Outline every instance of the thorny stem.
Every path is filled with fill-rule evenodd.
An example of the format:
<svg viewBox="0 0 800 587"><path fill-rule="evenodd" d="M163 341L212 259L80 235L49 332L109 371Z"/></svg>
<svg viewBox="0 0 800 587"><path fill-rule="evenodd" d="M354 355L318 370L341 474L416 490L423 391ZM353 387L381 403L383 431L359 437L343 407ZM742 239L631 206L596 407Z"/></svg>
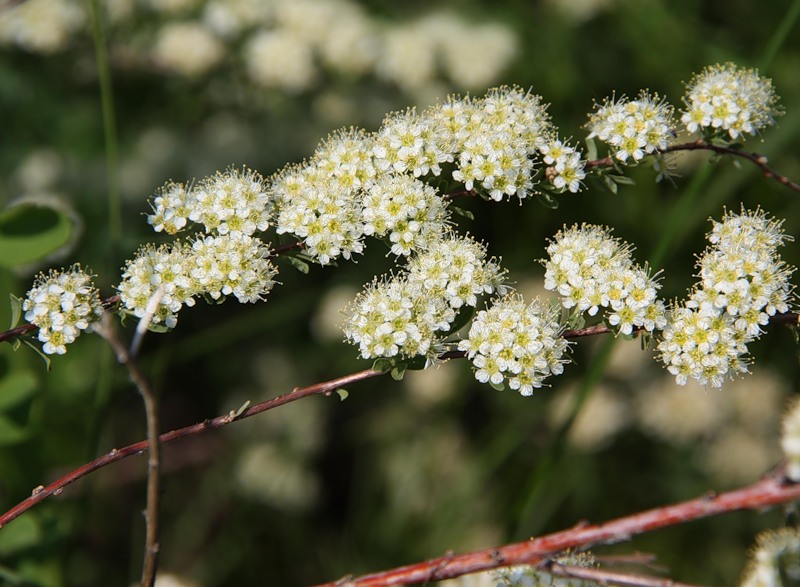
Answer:
<svg viewBox="0 0 800 587"><path fill-rule="evenodd" d="M787 177L776 172L767 165L768 161L766 156L757 153L745 151L736 148L717 145L699 139L692 142L667 146L665 149L659 149L659 153L668 153L682 151L704 150L739 157L748 160L761 169L765 178L772 179L794 191L800 193L800 184L792 181ZM609 167L615 165L611 156L594 160L587 161L585 167L589 169L596 167Z"/></svg>
<svg viewBox="0 0 800 587"><path fill-rule="evenodd" d="M159 537L160 484L161 451L159 437L159 422L156 396L149 382L139 368L136 361L135 348L127 350L115 333L112 319L109 314L105 314L100 327L95 329L111 346L120 364L125 365L131 380L142 398L145 409L148 439L145 443L149 450L145 518L146 530L144 558L141 579L141 587L154 587L158 565L158 557L160 548Z"/></svg>
<svg viewBox="0 0 800 587"><path fill-rule="evenodd" d="M759 481L749 486L721 494L710 493L694 499L672 505L655 508L599 524L581 523L571 528L522 542L458 555L452 553L433 559L359 577L348 577L316 587L381 587L420 584L513 565L543 563L564 550L625 542L634 536L662 528L739 510L758 510L800 499L800 484L787 483L782 466ZM670 581L659 585L677 585Z"/></svg>

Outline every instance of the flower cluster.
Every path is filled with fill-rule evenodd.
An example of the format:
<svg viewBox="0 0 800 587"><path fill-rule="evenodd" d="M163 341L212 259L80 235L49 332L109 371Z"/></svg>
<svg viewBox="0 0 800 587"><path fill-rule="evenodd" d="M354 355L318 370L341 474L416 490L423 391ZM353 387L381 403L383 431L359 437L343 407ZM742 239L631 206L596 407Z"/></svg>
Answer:
<svg viewBox="0 0 800 587"><path fill-rule="evenodd" d="M475 369L475 377L478 381L498 386L507 381L510 388L519 391L521 395L532 396L533 389L542 387L544 379L551 374L556 375L563 373L564 355L569 343L560 336L563 328L558 321L559 309L538 299L527 306L519 294L509 294L495 301L491 307L478 313L471 326L468 337L460 342L458 348L466 353Z"/></svg>
<svg viewBox="0 0 800 587"><path fill-rule="evenodd" d="M385 174L378 177L369 188L364 198L362 216L365 234L378 237L388 236L393 254L408 256L413 250L420 249L434 242L445 232L446 222L449 215L444 202L435 189L408 175L395 175Z"/></svg>
<svg viewBox="0 0 800 587"><path fill-rule="evenodd" d="M549 166L548 178L556 190L578 192L585 174L580 154L557 139L540 97L516 88L503 87L493 90L481 98L451 98L420 113L413 109L389 115L375 134L353 129L338 131L323 142L309 161L288 167L272 178L268 191L270 200L276 204L276 229L279 234L291 234L303 240L305 254L324 265L341 257L347 259L364 250L364 236L387 237L395 254L406 256L431 246L446 229L448 213L439 193L422 181L452 170L452 178L494 200L513 195L525 199L534 187L534 159L542 158Z"/></svg>
<svg viewBox="0 0 800 587"><path fill-rule="evenodd" d="M781 260L777 250L788 238L781 229L782 222L771 219L761 210L749 211L742 209L741 214L728 212L721 222L715 222L708 238L712 244L698 260L699 281L686 302L672 309L670 319L658 348L662 360L679 384L685 384L689 376L697 379L700 383L720 387L725 379L747 371L746 353L748 343L759 337L770 316L788 311L793 289L788 280L795 269Z"/></svg>
<svg viewBox="0 0 800 587"><path fill-rule="evenodd" d="M435 116L445 123L446 127L454 131L450 137L453 143L456 167L452 178L463 183L468 190L479 187L486 191L491 199L499 202L506 196L516 196L521 200L527 197L533 188L534 159L548 142L554 140L554 130L540 97L515 87L503 87L491 91L481 100L452 100Z"/></svg>
<svg viewBox="0 0 800 587"><path fill-rule="evenodd" d="M215 300L231 294L242 303L252 303L262 299L272 289L277 270L270 260L268 247L257 238L238 233L225 235L197 235L193 243L178 241L170 245L147 245L141 248L133 259L127 262L118 288L121 304L139 318L145 316L153 299L158 302L153 309L152 323L172 328L177 324L177 312L184 306L193 306L197 297L206 295Z"/></svg>
<svg viewBox="0 0 800 587"><path fill-rule="evenodd" d="M562 297L562 306L594 316L602 308L608 308L607 321L622 334L631 334L636 327L650 331L663 328L666 323L664 303L656 298L660 286L645 268L634 265L631 259L631 246L612 237L608 228L592 225L575 225L558 233L547 248L549 259L543 260L546 270L544 288L556 292Z"/></svg>
<svg viewBox="0 0 800 587"><path fill-rule="evenodd" d="M164 231L168 234L175 234L186 228L188 220L203 225L206 232L224 235L230 233L251 235L258 231L264 231L271 225L272 207L263 178L255 172L246 168L240 171L235 169L206 178L191 188L171 182L167 183L152 200L153 213L147 217L156 232Z"/></svg>
<svg viewBox="0 0 800 587"><path fill-rule="evenodd" d="M539 148L544 162L548 167L546 173L547 178L557 190L564 191L568 190L572 193L576 193L580 190L582 181L585 177L585 162L581 159L581 155L575 148L565 144L558 140L553 140Z"/></svg>
<svg viewBox="0 0 800 587"><path fill-rule="evenodd" d="M104 313L98 291L92 283L92 276L76 264L68 270L60 271L50 271L48 275L40 274L22 304L25 319L38 327L38 339L44 343L43 351L48 354L65 354L67 345L75 341L82 331L90 330L93 324Z"/></svg>
<svg viewBox="0 0 800 587"><path fill-rule="evenodd" d="M363 250L364 225L361 219L363 206L362 201L364 191L370 184L377 173L369 154L374 137L362 131L351 130L333 134L319 147L310 161L302 165L289 167L273 178L270 189L277 206L276 233L281 234L292 234L304 240L305 253L324 265L340 257L347 259Z"/></svg>
<svg viewBox="0 0 800 587"><path fill-rule="evenodd" d="M680 119L690 134L699 131L726 134L733 140L745 133L755 135L762 129L775 123L775 117L782 113L777 103L778 99L770 80L759 75L758 70L741 68L731 63L710 66L696 76L689 85L684 100L686 108Z"/></svg>
<svg viewBox="0 0 800 587"><path fill-rule="evenodd" d="M104 5L107 23L114 28L112 51L125 53L131 65L147 68L156 63L162 71L190 77L205 75L221 64L243 64L237 80L248 79L259 87L290 92L309 91L322 76L322 69L352 80L372 74L409 92L423 95L433 85L450 82L459 89L477 89L491 84L516 56L518 41L513 29L499 22L471 22L453 10L434 11L420 17L394 24L372 15L358 2L350 0L203 0L153 1L143 2L108 2ZM28 51L47 54L65 50L75 38L85 32L88 16L82 3L75 0L28 0L0 12L0 45L16 45Z"/></svg>
<svg viewBox="0 0 800 587"><path fill-rule="evenodd" d="M486 251L482 245L469 238L450 235L439 241L429 249L412 258L406 271L387 279L373 282L346 311L348 317L343 326L346 340L359 347L362 358L432 356L441 351L440 339L449 331L459 309L463 306L475 307L479 294L505 290L502 284L503 272L495 262L486 259Z"/></svg>
<svg viewBox="0 0 800 587"><path fill-rule="evenodd" d="M596 137L611 146L615 158L623 162L638 162L646 155L666 148L673 135L673 107L657 95L642 91L635 100L629 100L624 96L618 99L608 99L591 114L587 127L590 131L589 139Z"/></svg>
<svg viewBox="0 0 800 587"><path fill-rule="evenodd" d="M765 532L759 535L756 540L757 546L747 567L740 585L742 587L777 587L797 583L800 579L800 532L795 528L783 528L779 530Z"/></svg>

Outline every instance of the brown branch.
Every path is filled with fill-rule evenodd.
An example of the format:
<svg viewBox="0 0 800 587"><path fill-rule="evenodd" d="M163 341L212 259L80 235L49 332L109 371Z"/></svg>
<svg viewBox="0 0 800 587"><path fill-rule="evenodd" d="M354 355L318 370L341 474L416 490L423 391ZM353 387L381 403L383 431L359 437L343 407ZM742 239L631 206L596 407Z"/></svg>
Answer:
<svg viewBox="0 0 800 587"><path fill-rule="evenodd" d="M458 555L453 554L355 578L350 577L320 585L316 587L381 587L425 583L513 565L540 563L565 550L625 542L637 535L692 521L739 510L760 510L800 498L800 484L787 483L782 466L756 483L740 489L720 494L709 494L677 504L655 508L599 524L581 523L572 528L522 542Z"/></svg>
<svg viewBox="0 0 800 587"><path fill-rule="evenodd" d="M599 569L567 565L562 565L554 560L541 567L547 572L553 575L570 578L575 578L594 582L600 585L616 585L622 587L699 587L697 586L676 582L668 578L645 576L638 576L622 573L611 572Z"/></svg>
<svg viewBox="0 0 800 587"><path fill-rule="evenodd" d="M368 369L324 382L317 383L303 388L296 388L291 392L252 406L240 413L234 411L203 422L161 434L157 440L162 444L203 433L208 430L217 429L236 421L258 414L311 395L329 395L335 391L350 384L383 375L383 371ZM0 516L0 529L51 495L58 495L68 486L85 476L99 469L128 457L141 454L148 450L150 443L146 441L141 441L119 449L114 449L102 456L76 469L47 485L35 488L30 496Z"/></svg>
<svg viewBox="0 0 800 587"><path fill-rule="evenodd" d="M120 364L125 366L131 380L142 398L145 409L149 453L147 483L145 519L146 533L141 583L141 587L153 587L156 579L160 546L160 485L161 451L159 439L159 421L156 395L149 382L139 368L136 359L137 349L133 344L131 350L126 349L116 334L113 321L109 313L105 313L100 325L95 329L111 346Z"/></svg>
<svg viewBox="0 0 800 587"><path fill-rule="evenodd" d="M705 150L746 159L761 169L765 178L772 179L794 191L800 193L800 184L792 181L787 177L778 173L767 165L768 161L766 156L757 153L744 151L736 148L717 145L699 139L693 142L666 146L665 150L659 148L658 152L664 154L673 152L684 151ZM594 167L610 167L615 165L611 156L585 162L585 168L590 169Z"/></svg>

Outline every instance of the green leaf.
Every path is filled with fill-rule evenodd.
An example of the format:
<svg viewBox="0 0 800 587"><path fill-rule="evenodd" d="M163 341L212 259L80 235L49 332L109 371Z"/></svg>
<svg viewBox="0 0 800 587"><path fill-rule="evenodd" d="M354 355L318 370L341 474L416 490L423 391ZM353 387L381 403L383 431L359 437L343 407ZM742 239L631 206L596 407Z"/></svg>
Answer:
<svg viewBox="0 0 800 587"><path fill-rule="evenodd" d="M10 328L14 328L18 325L22 315L22 300L16 296L10 293L11 320Z"/></svg>
<svg viewBox="0 0 800 587"><path fill-rule="evenodd" d="M373 361L372 369L376 371L385 372L389 371L395 364L389 359L384 358L380 358Z"/></svg>
<svg viewBox="0 0 800 587"><path fill-rule="evenodd" d="M23 203L4 210L0 215L0 267L14 267L39 260L54 252L69 242L74 230L73 222L67 214L55 209L30 203Z"/></svg>
<svg viewBox="0 0 800 587"><path fill-rule="evenodd" d="M635 185L635 181L631 178L623 175L608 175L616 183L622 185Z"/></svg>
<svg viewBox="0 0 800 587"><path fill-rule="evenodd" d="M586 160L592 161L598 159L598 152L596 143L593 138L591 139L587 138L585 141L587 148L586 154L585 156Z"/></svg>
<svg viewBox="0 0 800 587"><path fill-rule="evenodd" d="M617 185L611 177L607 175L603 177L603 180L606 186L613 194L617 194L618 193L618 189Z"/></svg>
<svg viewBox="0 0 800 587"><path fill-rule="evenodd" d="M24 401L34 395L37 389L37 379L34 374L28 371L16 371L9 374L0 381L0 411L8 409Z"/></svg>
<svg viewBox="0 0 800 587"><path fill-rule="evenodd" d="M449 209L453 211L456 215L461 216L470 220L474 222L474 214L470 211L460 207L451 205L450 204Z"/></svg>
<svg viewBox="0 0 800 587"><path fill-rule="evenodd" d="M26 515L19 517L11 523L0 532L0 556L8 556L20 551L34 546L40 543L43 538L43 533L41 525L35 512L27 512Z"/></svg>
<svg viewBox="0 0 800 587"><path fill-rule="evenodd" d="M552 209L557 209L559 205L559 201L550 194L546 192L540 192L538 195L539 202L547 208Z"/></svg>
<svg viewBox="0 0 800 587"><path fill-rule="evenodd" d="M3 414L0 414L0 446L17 444L26 440L30 437L30 433L26 426L23 426L15 422Z"/></svg>
<svg viewBox="0 0 800 587"><path fill-rule="evenodd" d="M294 256L285 257L292 266L300 272L304 274L308 274L310 269L309 264L302 260Z"/></svg>
<svg viewBox="0 0 800 587"><path fill-rule="evenodd" d="M496 384L490 381L489 380L489 385L494 389L498 391L504 391L505 387L504 383L502 383Z"/></svg>
<svg viewBox="0 0 800 587"><path fill-rule="evenodd" d="M335 390L341 400L339 401L343 401L345 400L349 397L349 393L346 389L342 388L339 388Z"/></svg>
<svg viewBox="0 0 800 587"><path fill-rule="evenodd" d="M42 358L45 363L47 372L51 371L51 361L49 355L43 352L41 348L29 340L25 339L21 339L23 343L27 346L32 349Z"/></svg>

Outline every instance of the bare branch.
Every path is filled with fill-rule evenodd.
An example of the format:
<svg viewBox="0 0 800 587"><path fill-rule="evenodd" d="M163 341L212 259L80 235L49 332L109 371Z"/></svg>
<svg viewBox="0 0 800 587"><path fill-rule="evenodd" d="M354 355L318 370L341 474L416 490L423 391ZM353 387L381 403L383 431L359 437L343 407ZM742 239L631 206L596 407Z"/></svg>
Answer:
<svg viewBox="0 0 800 587"><path fill-rule="evenodd" d="M784 468L780 467L761 480L747 487L716 495L712 493L681 503L656 508L599 524L581 523L572 528L522 542L458 555L449 554L445 556L355 578L351 577L319 585L316 587L382 587L422 583L515 565L540 563L565 550L625 542L638 535L662 528L739 510L760 510L800 498L800 485L786 482Z"/></svg>

